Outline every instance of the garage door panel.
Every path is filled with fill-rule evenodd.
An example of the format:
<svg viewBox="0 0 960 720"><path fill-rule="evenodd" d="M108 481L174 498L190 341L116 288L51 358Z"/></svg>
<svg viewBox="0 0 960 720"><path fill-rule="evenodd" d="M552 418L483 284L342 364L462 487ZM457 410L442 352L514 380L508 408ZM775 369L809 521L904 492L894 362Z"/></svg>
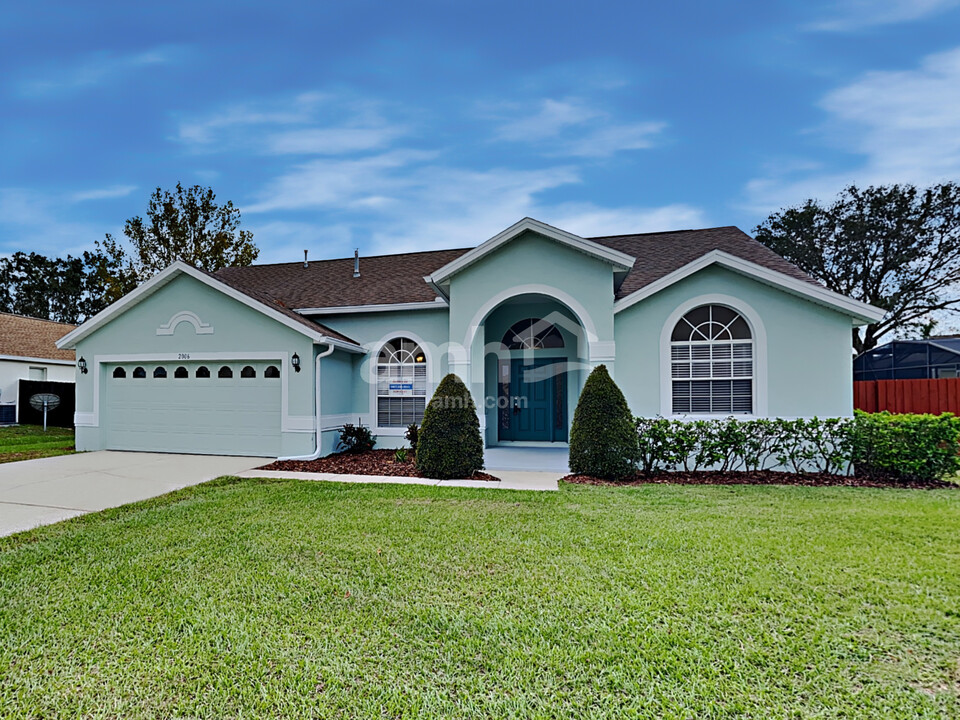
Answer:
<svg viewBox="0 0 960 720"><path fill-rule="evenodd" d="M147 378L133 378L134 365L122 365L127 372L124 378L113 378L113 366L108 367L101 407L101 421L105 435L105 445L108 449L246 455L275 456L279 454L281 426L281 384L279 378L264 378L265 367L274 363L232 361L228 363L179 363L165 366L168 378L153 378L153 371L157 364L141 365L146 371ZM218 371L225 364L233 370L234 378L217 378ZM241 369L249 365L256 370L256 378L240 378ZM210 370L212 378L196 378L196 369L202 365ZM189 373L188 378L174 378L175 368L183 366Z"/></svg>

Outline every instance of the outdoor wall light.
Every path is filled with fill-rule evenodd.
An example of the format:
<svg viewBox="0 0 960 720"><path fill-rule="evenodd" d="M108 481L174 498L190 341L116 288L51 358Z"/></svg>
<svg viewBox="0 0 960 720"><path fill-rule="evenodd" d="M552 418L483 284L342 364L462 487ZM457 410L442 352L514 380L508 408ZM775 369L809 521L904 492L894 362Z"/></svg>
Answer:
<svg viewBox="0 0 960 720"><path fill-rule="evenodd" d="M78 362L78 368L82 374L87 374L88 371L87 366L87 362L84 357L81 356Z"/></svg>
<svg viewBox="0 0 960 720"><path fill-rule="evenodd" d="M299 355L296 353L294 353L291 359L291 362L295 372L299 373L301 368L300 367L301 363Z"/></svg>

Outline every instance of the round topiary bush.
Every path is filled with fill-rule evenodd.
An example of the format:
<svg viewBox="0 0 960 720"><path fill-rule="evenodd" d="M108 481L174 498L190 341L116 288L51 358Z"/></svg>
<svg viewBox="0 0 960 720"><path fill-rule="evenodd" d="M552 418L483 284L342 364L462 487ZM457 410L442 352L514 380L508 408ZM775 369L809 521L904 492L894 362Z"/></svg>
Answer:
<svg viewBox="0 0 960 720"><path fill-rule="evenodd" d="M453 374L448 374L441 382L426 408L419 430L416 449L416 464L419 472L425 477L438 479L469 478L477 471L483 468L483 444L475 405L467 388L460 378Z"/></svg>
<svg viewBox="0 0 960 720"><path fill-rule="evenodd" d="M626 478L634 472L638 448L637 436L632 415L622 392L610 376L605 365L599 365L592 371L583 387L575 412L570 434L569 466L573 473L613 480Z"/></svg>

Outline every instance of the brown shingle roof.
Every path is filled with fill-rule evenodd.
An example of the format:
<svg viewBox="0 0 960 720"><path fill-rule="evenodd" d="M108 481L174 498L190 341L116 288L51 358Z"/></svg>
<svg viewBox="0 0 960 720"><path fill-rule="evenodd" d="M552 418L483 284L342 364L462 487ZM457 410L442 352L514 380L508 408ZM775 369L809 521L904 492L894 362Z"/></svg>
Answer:
<svg viewBox="0 0 960 720"><path fill-rule="evenodd" d="M471 249L458 249L363 257L360 261L361 278L353 278L354 258L313 261L305 269L302 262L226 268L217 272L215 277L244 292L263 294L291 309L320 308L433 301L437 295L422 279ZM590 238L594 242L636 258L636 262L619 289L617 299L624 297L713 250L720 250L797 279L819 284L793 265L736 227L728 227Z"/></svg>
<svg viewBox="0 0 960 720"><path fill-rule="evenodd" d="M0 355L74 361L75 355L74 350L61 350L56 348L56 341L73 330L77 326L5 313L0 313Z"/></svg>
<svg viewBox="0 0 960 720"><path fill-rule="evenodd" d="M360 258L360 278L353 278L354 258L313 261L305 269L302 262L225 268L217 272L216 277L236 287L252 288L279 298L290 308L317 308L433 301L437 295L422 278L467 252L469 248L450 250L444 250L364 257Z"/></svg>
<svg viewBox="0 0 960 720"><path fill-rule="evenodd" d="M625 253L636 258L635 264L617 292L617 299L623 298L714 250L719 250L764 267L819 286L818 282L776 253L735 226L727 226L715 228L590 238L594 242Z"/></svg>
<svg viewBox="0 0 960 720"><path fill-rule="evenodd" d="M273 309L307 327L315 331L320 332L329 337L353 344L358 344L354 340L342 334L291 310L284 302L267 293L235 283L229 276L225 277L222 272L214 274L199 268L195 268L206 274L240 292L254 300Z"/></svg>

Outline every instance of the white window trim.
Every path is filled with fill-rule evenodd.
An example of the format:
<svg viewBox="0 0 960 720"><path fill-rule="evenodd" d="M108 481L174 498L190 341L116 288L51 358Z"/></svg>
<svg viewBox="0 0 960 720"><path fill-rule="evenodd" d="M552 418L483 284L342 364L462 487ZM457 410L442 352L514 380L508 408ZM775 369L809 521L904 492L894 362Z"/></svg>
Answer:
<svg viewBox="0 0 960 720"><path fill-rule="evenodd" d="M723 417L734 416L740 419L755 419L767 417L768 410L767 397L768 376L767 371L767 339L765 329L758 313L750 305L738 298L727 295L714 293L701 295L684 301L670 314L662 327L660 341L660 415L665 418L678 419L715 419ZM749 414L726 414L722 413L700 414L679 414L673 412L673 387L671 350L673 329L685 314L697 307L712 304L724 305L740 313L750 328L754 348L753 393L753 412Z"/></svg>
<svg viewBox="0 0 960 720"><path fill-rule="evenodd" d="M426 342L418 334L405 330L397 330L386 334L373 346L375 350L371 354L372 362L368 362L368 386L370 390L370 426L374 435L402 437L406 432L406 427L383 427L378 425L379 418L378 407L378 377L379 355L387 343L396 338L406 338L416 343L425 354L426 376L426 384L425 405L429 403L437 384L434 377L433 357Z"/></svg>

